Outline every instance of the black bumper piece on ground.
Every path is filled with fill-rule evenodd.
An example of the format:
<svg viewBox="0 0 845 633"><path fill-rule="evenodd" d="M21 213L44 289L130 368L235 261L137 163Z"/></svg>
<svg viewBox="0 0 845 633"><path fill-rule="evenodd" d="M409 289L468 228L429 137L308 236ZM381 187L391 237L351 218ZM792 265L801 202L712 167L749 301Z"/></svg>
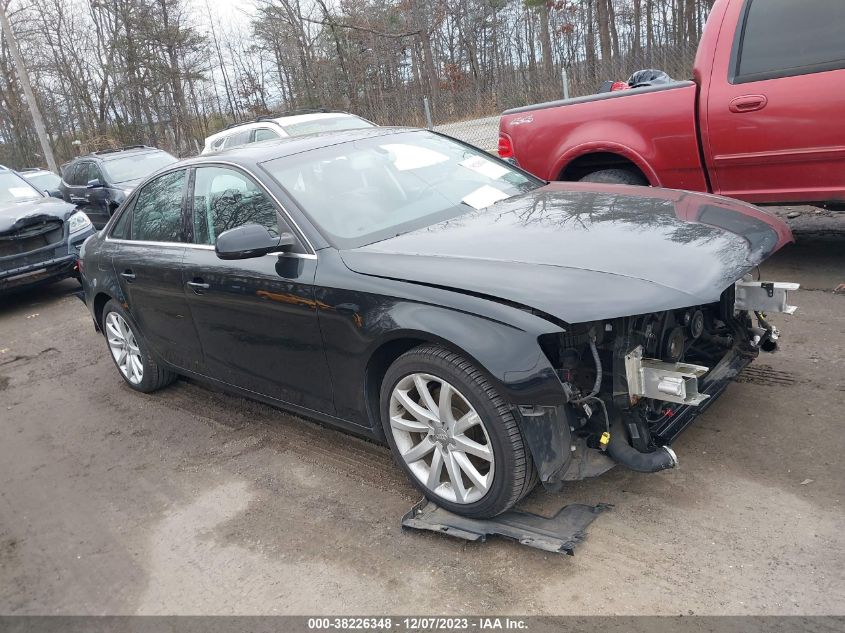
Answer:
<svg viewBox="0 0 845 633"><path fill-rule="evenodd" d="M612 507L606 504L592 506L581 504L569 504L558 511L554 516L549 518L518 510L511 510L491 519L472 519L452 513L423 498L402 518L402 527L433 531L470 541L486 541L488 536L497 535L517 540L520 544L546 551L573 555L575 546L585 539L587 528L598 515Z"/></svg>

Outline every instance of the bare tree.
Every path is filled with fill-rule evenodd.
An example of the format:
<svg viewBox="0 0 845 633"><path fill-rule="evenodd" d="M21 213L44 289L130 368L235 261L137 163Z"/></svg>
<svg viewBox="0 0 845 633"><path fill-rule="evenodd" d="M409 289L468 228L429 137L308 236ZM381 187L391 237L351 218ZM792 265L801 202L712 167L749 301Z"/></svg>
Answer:
<svg viewBox="0 0 845 633"><path fill-rule="evenodd" d="M17 45L16 39L6 14L6 7L0 4L0 24L7 45L14 61L15 69L27 102L37 136L45 159L49 168L53 171L58 171L51 145L39 107L34 95L27 70Z"/></svg>

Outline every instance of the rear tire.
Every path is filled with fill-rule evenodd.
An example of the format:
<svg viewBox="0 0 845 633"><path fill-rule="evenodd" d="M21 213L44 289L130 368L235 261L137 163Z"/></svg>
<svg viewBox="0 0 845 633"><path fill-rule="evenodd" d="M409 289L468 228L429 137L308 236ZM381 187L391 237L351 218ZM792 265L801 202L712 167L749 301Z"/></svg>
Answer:
<svg viewBox="0 0 845 633"><path fill-rule="evenodd" d="M454 513L473 518L490 518L508 510L529 492L537 482L533 461L509 406L479 370L464 358L439 346L425 345L406 352L389 367L382 384L380 397L382 425L394 458L417 488L432 502Z"/></svg>
<svg viewBox="0 0 845 633"><path fill-rule="evenodd" d="M590 173L579 180L582 182L586 182L612 184L621 184L641 186L648 186L649 182L642 175L627 169L605 169Z"/></svg>
<svg viewBox="0 0 845 633"><path fill-rule="evenodd" d="M112 359L121 376L130 388L143 393L150 393L171 384L176 378L176 374L157 363L151 353L147 344L134 321L118 302L110 299L103 308L101 327Z"/></svg>

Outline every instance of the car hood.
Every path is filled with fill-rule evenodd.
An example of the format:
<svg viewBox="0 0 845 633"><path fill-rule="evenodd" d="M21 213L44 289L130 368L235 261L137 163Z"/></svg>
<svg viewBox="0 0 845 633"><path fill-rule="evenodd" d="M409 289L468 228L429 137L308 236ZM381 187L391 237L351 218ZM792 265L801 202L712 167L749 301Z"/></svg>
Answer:
<svg viewBox="0 0 845 633"><path fill-rule="evenodd" d="M793 238L785 222L751 205L705 194L627 186L568 183L552 183L534 191L426 228L340 253L346 265L355 272L483 295L531 307L572 323L674 309L718 301L722 292Z"/></svg>
<svg viewBox="0 0 845 633"><path fill-rule="evenodd" d="M24 226L56 218L66 221L75 211L75 206L58 199L49 197L42 197L18 202L0 203L0 233L15 231Z"/></svg>

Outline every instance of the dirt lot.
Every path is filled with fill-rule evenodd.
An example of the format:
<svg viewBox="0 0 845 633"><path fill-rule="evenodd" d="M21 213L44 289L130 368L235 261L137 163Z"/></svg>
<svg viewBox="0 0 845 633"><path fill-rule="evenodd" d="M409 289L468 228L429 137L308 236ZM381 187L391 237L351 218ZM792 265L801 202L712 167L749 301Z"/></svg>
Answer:
<svg viewBox="0 0 845 633"><path fill-rule="evenodd" d="M119 378L70 281L0 301L0 613L78 614L489 613L542 614L845 614L845 427L845 297L832 291L845 280L845 235L824 237L817 232L782 253L763 270L764 277L801 282L798 316L776 318L784 334L783 351L762 358L674 445L682 466L672 471L644 476L617 468L601 478L568 486L561 494L534 493L526 506L549 514L570 501L612 503L615 508L597 519L575 557L549 555L502 540L470 545L438 535L402 532L398 519L418 498L385 449L268 408L182 381L150 397L131 392Z"/></svg>

